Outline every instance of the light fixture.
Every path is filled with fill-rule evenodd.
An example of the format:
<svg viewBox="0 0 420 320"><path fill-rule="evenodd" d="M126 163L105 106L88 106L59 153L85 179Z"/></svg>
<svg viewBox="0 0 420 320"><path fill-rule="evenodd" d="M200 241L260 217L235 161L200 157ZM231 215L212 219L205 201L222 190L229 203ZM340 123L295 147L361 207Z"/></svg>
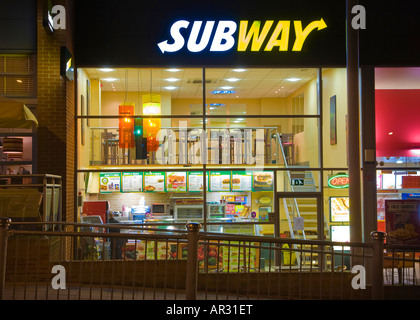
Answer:
<svg viewBox="0 0 420 320"><path fill-rule="evenodd" d="M229 90L234 88L230 86L224 86L222 87L221 88L221 89L225 90Z"/></svg>
<svg viewBox="0 0 420 320"><path fill-rule="evenodd" d="M23 138L18 138L12 137L14 138L7 138L7 137L3 139L3 153L10 155L22 154L23 150Z"/></svg>
<svg viewBox="0 0 420 320"><path fill-rule="evenodd" d="M164 89L169 90L174 90L178 87L170 86L166 86L168 87L164 87Z"/></svg>
<svg viewBox="0 0 420 320"><path fill-rule="evenodd" d="M104 72L109 72L114 71L114 69L108 68L102 68L98 70Z"/></svg>
<svg viewBox="0 0 420 320"><path fill-rule="evenodd" d="M169 79L164 79L169 82L175 82L180 80L176 78L167 78Z"/></svg>
<svg viewBox="0 0 420 320"><path fill-rule="evenodd" d="M166 71L171 72L177 72L181 71L181 69L171 68L170 69L166 69Z"/></svg>
<svg viewBox="0 0 420 320"><path fill-rule="evenodd" d="M157 151L159 146L159 142L156 138L161 126L161 118L143 118L143 137L147 137L147 151ZM161 115L161 99L160 95L152 94L143 95L143 115Z"/></svg>
<svg viewBox="0 0 420 320"><path fill-rule="evenodd" d="M124 118L120 117L119 120L119 147L122 149L128 149L134 147L134 122L133 118L129 117ZM134 104L125 103L119 106L119 115L122 116L134 116Z"/></svg>
<svg viewBox="0 0 420 320"><path fill-rule="evenodd" d="M415 148L417 149L411 149L411 152L415 154L420 155L420 148Z"/></svg>
<svg viewBox="0 0 420 320"><path fill-rule="evenodd" d="M110 82L118 80L119 79L110 77L108 78L103 78L102 80Z"/></svg>
<svg viewBox="0 0 420 320"><path fill-rule="evenodd" d="M214 94L230 94L235 93L234 91L230 90L215 90L211 93Z"/></svg>
<svg viewBox="0 0 420 320"><path fill-rule="evenodd" d="M235 78L229 78L224 80L227 80L225 81L234 82L238 81L241 79Z"/></svg>
<svg viewBox="0 0 420 320"><path fill-rule="evenodd" d="M244 72L248 70L246 69L239 68L237 69L233 69L234 72Z"/></svg>
<svg viewBox="0 0 420 320"><path fill-rule="evenodd" d="M286 79L286 81L295 82L302 80L299 78L294 77Z"/></svg>

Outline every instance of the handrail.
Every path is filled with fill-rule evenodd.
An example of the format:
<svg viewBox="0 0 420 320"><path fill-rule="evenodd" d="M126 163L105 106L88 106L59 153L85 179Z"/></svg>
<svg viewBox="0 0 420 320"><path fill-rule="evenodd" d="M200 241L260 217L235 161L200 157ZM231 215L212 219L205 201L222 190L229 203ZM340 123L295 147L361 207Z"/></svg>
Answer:
<svg viewBox="0 0 420 320"><path fill-rule="evenodd" d="M283 147L282 140L278 132L277 131L277 136L278 142L280 146L282 152L283 158L285 165L286 168L288 168L288 164L284 153ZM292 193L294 191L293 184L292 186L291 180L290 171L286 171L288 176L291 189ZM294 205L296 209L297 215L299 218L300 216L300 214L296 199L295 197L294 200ZM306 239L306 235L304 230L302 230L303 239ZM290 233L291 231L291 236L293 233L293 239L294 237L294 232L292 229L294 228L291 228ZM290 217L289 219L289 214L288 214L289 226L291 226ZM285 208L288 213L287 205L287 203L285 203Z"/></svg>
<svg viewBox="0 0 420 320"><path fill-rule="evenodd" d="M285 243L297 245L308 245L326 247L324 246L355 247L372 248L372 242L342 242L323 240L294 239L288 238L280 238L272 236L245 235L241 234L230 234L214 232L203 231L199 230L200 239L230 241L253 242L285 244ZM150 236L155 238L164 237L174 237L173 233L187 234L189 230L170 229L172 230L162 229L144 228L145 231L158 231L164 233L172 233L170 234L151 234L147 233L141 234L115 233L105 232L59 231L47 231L25 230L18 230L12 229L8 230L9 234L20 235L43 235L66 236L71 235L93 237L109 237L110 235L125 238L141 238L146 236ZM70 223L66 222L31 222L23 223L11 222L10 225L27 224L53 224L86 227L91 226L106 229L124 228L133 229L140 229L126 225L122 227L121 223L109 224ZM409 246L416 249L420 249L420 246ZM398 246L401 247L407 248L408 246Z"/></svg>

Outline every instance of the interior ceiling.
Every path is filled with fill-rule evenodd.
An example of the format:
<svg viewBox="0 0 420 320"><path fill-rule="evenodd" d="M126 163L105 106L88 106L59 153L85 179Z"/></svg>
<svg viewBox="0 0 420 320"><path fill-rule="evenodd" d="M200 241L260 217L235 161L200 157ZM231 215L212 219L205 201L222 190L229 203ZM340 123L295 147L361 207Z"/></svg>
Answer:
<svg viewBox="0 0 420 320"><path fill-rule="evenodd" d="M420 89L420 68L375 68L375 85L376 89Z"/></svg>
<svg viewBox="0 0 420 320"><path fill-rule="evenodd" d="M261 98L285 97L293 93L311 80L317 77L317 69L307 68L303 69L295 68L254 68L239 72L233 71L236 69L218 68L207 68L206 73L206 98L220 98L221 94L211 94L216 90L223 90L223 87L231 87L234 93L224 94L222 98L244 98L248 99ZM167 69L151 68L119 68L109 72L105 72L98 68L87 68L86 71L89 77L101 80L103 91L136 91L149 92L170 91L172 98L185 98L189 99L202 97L202 68L189 68L181 69L177 72L171 72ZM376 89L420 89L420 68L375 68L375 83ZM292 82L285 79L298 78L301 80ZM240 80L234 82L228 81L232 77ZM106 78L115 78L115 81L105 81ZM171 90L165 89L168 87L176 87ZM178 79L172 82L166 79Z"/></svg>
<svg viewBox="0 0 420 320"><path fill-rule="evenodd" d="M242 72L233 71L236 69L212 69L210 68L205 71L206 77L206 98L244 98L248 99L257 98L263 98L286 97L300 88L312 79L316 79L317 73L317 69L304 69L280 68L276 69L268 68L259 68L247 69ZM171 92L171 98L202 98L202 69L198 68L191 68L181 69L177 72L171 72L166 69L134 68L125 68L115 69L109 72L104 72L99 69L88 68L84 69L91 78L101 79L102 87L102 91L118 91L122 92L131 91L154 92L167 91ZM226 87L231 87L224 90L234 90L234 93L226 94L211 94L216 90L222 90ZM115 81L106 81L105 78L115 78ZM298 81L287 81L291 78L298 78ZM227 80L232 78L239 79L234 82ZM172 82L167 80L173 78L178 80ZM168 90L167 87L176 87L172 90Z"/></svg>

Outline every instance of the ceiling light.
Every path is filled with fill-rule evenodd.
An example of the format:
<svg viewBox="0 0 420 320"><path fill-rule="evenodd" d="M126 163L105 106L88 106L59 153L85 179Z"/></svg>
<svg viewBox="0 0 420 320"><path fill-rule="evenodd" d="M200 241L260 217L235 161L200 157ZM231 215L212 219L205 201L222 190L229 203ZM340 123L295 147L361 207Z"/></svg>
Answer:
<svg viewBox="0 0 420 320"><path fill-rule="evenodd" d="M420 149L412 149L411 151L413 154L420 155Z"/></svg>
<svg viewBox="0 0 420 320"><path fill-rule="evenodd" d="M175 78L169 78L164 80L167 80L165 81L174 82L179 81L179 79Z"/></svg>
<svg viewBox="0 0 420 320"><path fill-rule="evenodd" d="M230 90L215 90L211 93L214 94L231 94L235 92L231 90Z"/></svg>
<svg viewBox="0 0 420 320"><path fill-rule="evenodd" d="M166 69L166 71L171 72L177 72L182 71L180 69L172 68L170 69Z"/></svg>
<svg viewBox="0 0 420 320"><path fill-rule="evenodd" d="M241 79L233 78L229 78L224 80L227 80L225 81L234 82L238 81Z"/></svg>
<svg viewBox="0 0 420 320"><path fill-rule="evenodd" d="M117 78L103 78L102 80L110 82L118 80Z"/></svg>
<svg viewBox="0 0 420 320"><path fill-rule="evenodd" d="M237 69L233 69L233 71L238 72L243 72L247 71L247 69L243 69L239 68Z"/></svg>
<svg viewBox="0 0 420 320"><path fill-rule="evenodd" d="M114 69L108 68L102 68L98 70L104 72L109 72L114 71Z"/></svg>
<svg viewBox="0 0 420 320"><path fill-rule="evenodd" d="M168 87L164 87L164 89L169 90L173 90L177 88L173 86L166 86Z"/></svg>
<svg viewBox="0 0 420 320"><path fill-rule="evenodd" d="M287 81L294 82L300 81L302 79L293 77L291 78L286 79Z"/></svg>
<svg viewBox="0 0 420 320"><path fill-rule="evenodd" d="M234 88L230 86L224 86L222 87L221 88L221 89L225 90L229 90Z"/></svg>

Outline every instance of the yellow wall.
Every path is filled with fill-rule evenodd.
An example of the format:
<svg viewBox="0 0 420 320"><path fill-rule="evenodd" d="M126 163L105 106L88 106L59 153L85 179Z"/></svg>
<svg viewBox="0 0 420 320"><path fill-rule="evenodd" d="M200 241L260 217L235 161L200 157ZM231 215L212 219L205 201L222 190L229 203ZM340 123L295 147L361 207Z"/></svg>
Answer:
<svg viewBox="0 0 420 320"><path fill-rule="evenodd" d="M337 69L330 69L323 71L322 75L323 81L323 118L324 128L323 126L324 167L347 167L347 152L346 129L347 99L346 74L346 68L339 68ZM336 94L337 118L337 145L330 145L330 97L334 96Z"/></svg>

